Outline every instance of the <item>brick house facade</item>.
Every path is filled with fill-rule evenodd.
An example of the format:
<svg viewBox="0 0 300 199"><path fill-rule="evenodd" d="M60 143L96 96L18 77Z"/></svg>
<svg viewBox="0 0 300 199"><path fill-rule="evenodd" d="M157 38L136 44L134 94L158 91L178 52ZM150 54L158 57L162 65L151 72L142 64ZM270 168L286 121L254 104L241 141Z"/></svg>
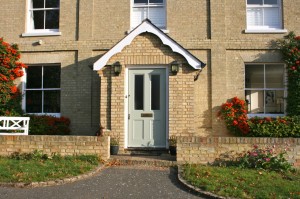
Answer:
<svg viewBox="0 0 300 199"><path fill-rule="evenodd" d="M23 107L33 113L49 113L69 117L71 121L72 135L94 135L101 123L106 133L119 137L123 148L130 147L130 122L129 81L130 71L141 69L164 69L162 80L165 86L163 124L166 148L168 137L173 135L190 136L224 136L228 135L222 121L217 118L217 111L222 103L235 96L249 100L252 107L248 107L251 113L263 115L274 114L284 114L284 98L286 94L284 76L284 65L274 42L291 30L300 35L300 12L297 6L300 0L285 1L281 0L267 1L206 0L202 1L196 0L115 0L107 1L75 0L55 0L52 4L45 0L43 5L31 0L18 1L13 0L4 2L0 8L1 26L0 36L10 43L17 43L22 51L22 62L28 64L30 69L27 74L19 83L24 92ZM149 18L153 27L162 29L157 35L147 31L135 36L130 43L104 61L100 59L134 32L137 24L141 24L144 18ZM60 83L36 90L32 77L40 78L46 83L48 76L60 78ZM278 79L283 77L281 82L261 87L261 81L272 82L274 78L268 78L268 71L277 71L274 76ZM166 45L160 37L167 38L174 46L183 47L184 51L174 52L171 45ZM198 68L191 65L188 58L194 58L207 66ZM172 74L170 67L175 60L180 68L176 75ZM119 75L114 75L114 65L118 61L123 69ZM264 80L257 80L251 76L257 74L263 71ZM268 94L273 96L271 104L264 102ZM100 62L104 66L98 70L95 64ZM30 103L33 97L41 102ZM35 106L42 106L41 110ZM36 93L41 96L36 98ZM141 128L137 121L137 127Z"/></svg>

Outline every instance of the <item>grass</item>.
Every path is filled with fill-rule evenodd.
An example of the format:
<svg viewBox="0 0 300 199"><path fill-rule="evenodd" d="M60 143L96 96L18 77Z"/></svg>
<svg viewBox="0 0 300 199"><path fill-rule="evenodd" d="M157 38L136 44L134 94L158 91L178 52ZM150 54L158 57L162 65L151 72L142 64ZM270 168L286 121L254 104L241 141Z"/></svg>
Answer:
<svg viewBox="0 0 300 199"><path fill-rule="evenodd" d="M46 181L60 179L79 175L87 172L97 167L99 163L99 158L95 155L67 156L63 157L59 155L56 155L49 157L46 155L39 152L33 152L35 153L21 154L15 154L9 157L0 157L0 182L9 182L13 183L18 182L23 182L25 183Z"/></svg>
<svg viewBox="0 0 300 199"><path fill-rule="evenodd" d="M193 185L205 191L211 192L221 196L240 198L300 198L300 170L298 170L294 173L288 172L283 174L272 171L257 170L251 169L242 169L235 167L222 167L198 165L183 165L183 178Z"/></svg>

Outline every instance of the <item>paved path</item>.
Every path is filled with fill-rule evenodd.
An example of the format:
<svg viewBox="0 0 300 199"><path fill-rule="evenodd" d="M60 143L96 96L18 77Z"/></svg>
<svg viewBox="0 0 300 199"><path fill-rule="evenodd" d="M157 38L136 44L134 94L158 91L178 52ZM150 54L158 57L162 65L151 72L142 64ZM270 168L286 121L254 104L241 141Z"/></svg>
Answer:
<svg viewBox="0 0 300 199"><path fill-rule="evenodd" d="M175 169L171 168L159 168L131 166L132 167L112 167L104 169L98 174L92 177L72 183L57 186L33 188L12 188L0 187L0 198L3 199L77 199L101 199L120 198L124 199L128 198L133 199L146 199L150 198L159 199L188 199L199 198L196 193L192 193L192 191L185 188L177 179L177 173Z"/></svg>

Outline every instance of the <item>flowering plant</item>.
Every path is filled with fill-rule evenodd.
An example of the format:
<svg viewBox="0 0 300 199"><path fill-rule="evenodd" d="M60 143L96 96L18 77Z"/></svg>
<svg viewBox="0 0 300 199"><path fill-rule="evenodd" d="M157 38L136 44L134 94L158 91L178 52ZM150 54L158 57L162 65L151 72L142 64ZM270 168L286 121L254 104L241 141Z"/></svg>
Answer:
<svg viewBox="0 0 300 199"><path fill-rule="evenodd" d="M257 145L254 145L252 150L249 151L242 155L239 159L238 163L239 167L244 168L248 168L261 169L277 171L288 171L293 170L292 165L292 164L287 161L284 156L286 154L287 148L278 152L277 154L276 150L276 146L274 144L272 147L260 148L259 149Z"/></svg>
<svg viewBox="0 0 300 199"><path fill-rule="evenodd" d="M29 134L32 135L69 135L71 131L70 130L70 119L69 119L65 117L57 117L45 115L27 115L30 117L29 130Z"/></svg>
<svg viewBox="0 0 300 199"><path fill-rule="evenodd" d="M287 106L286 110L289 115L300 115L300 36L296 36L294 32L290 32L284 39L277 41L283 56L283 60L285 61L287 65L288 77L288 87Z"/></svg>
<svg viewBox="0 0 300 199"><path fill-rule="evenodd" d="M245 101L238 98L239 97L235 97L225 103L221 106L221 110L219 112L219 116L225 121L227 129L237 135L244 135L248 134L250 130L249 126L247 122L247 112L246 105L247 105Z"/></svg>
<svg viewBox="0 0 300 199"><path fill-rule="evenodd" d="M255 117L248 119L248 123L252 133L248 135L259 137L300 137L300 117L298 116L288 116L284 117L280 117L274 118L267 117L263 118Z"/></svg>
<svg viewBox="0 0 300 199"><path fill-rule="evenodd" d="M0 115L8 115L6 116L20 115L22 114L21 103L20 105L21 100L21 96L20 92L16 86L13 81L17 78L23 76L23 68L26 68L26 65L18 61L20 58L20 53L16 44L11 45L3 41L3 38L0 38Z"/></svg>

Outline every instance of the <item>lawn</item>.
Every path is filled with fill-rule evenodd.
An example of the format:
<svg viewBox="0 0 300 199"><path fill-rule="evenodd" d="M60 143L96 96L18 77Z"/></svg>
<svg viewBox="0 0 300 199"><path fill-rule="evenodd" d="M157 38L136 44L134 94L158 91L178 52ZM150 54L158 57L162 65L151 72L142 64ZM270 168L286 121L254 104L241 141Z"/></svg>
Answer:
<svg viewBox="0 0 300 199"><path fill-rule="evenodd" d="M183 178L192 185L202 189L202 190L211 192L218 195L222 196L240 198L300 198L300 170L296 170L295 172L288 172L282 173L271 171L248 169L242 169L235 167L219 167L215 166L193 165L183 165Z"/></svg>
<svg viewBox="0 0 300 199"><path fill-rule="evenodd" d="M59 155L49 156L36 151L37 152L25 154L20 154L16 153L8 157L0 157L0 182L23 182L25 183L46 181L60 179L79 175L85 173L94 169L99 165L99 158L95 155L67 156L63 157Z"/></svg>

